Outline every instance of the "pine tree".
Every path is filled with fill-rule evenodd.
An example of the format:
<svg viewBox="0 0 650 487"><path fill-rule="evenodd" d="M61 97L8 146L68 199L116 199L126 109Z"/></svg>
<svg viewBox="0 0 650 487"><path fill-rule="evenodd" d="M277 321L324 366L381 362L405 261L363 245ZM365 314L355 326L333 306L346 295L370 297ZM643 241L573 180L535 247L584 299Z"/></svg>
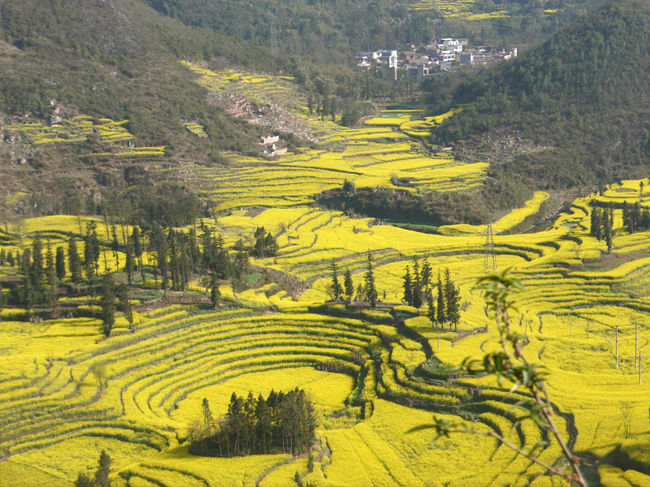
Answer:
<svg viewBox="0 0 650 487"><path fill-rule="evenodd" d="M86 233L83 238L84 240L84 263L86 279L90 280L97 272L97 265L100 254L100 250L99 241L97 237L96 229L97 225L94 221L92 222L88 222L86 226Z"/></svg>
<svg viewBox="0 0 650 487"><path fill-rule="evenodd" d="M113 225L112 228L112 236L111 249L113 253L114 257L116 261L116 267L120 268L119 267L119 256L118 252L120 248L115 225Z"/></svg>
<svg viewBox="0 0 650 487"><path fill-rule="evenodd" d="M456 332L460 316L460 296L459 291L451 279L450 273L447 268L445 271L445 290L446 318L450 324L450 328L453 326Z"/></svg>
<svg viewBox="0 0 650 487"><path fill-rule="evenodd" d="M115 320L115 293L113 279L111 274L107 273L104 277L102 289L101 306L101 316L103 323L103 331L106 338L110 336Z"/></svg>
<svg viewBox="0 0 650 487"><path fill-rule="evenodd" d="M57 272L51 247L48 242L47 250L46 255L46 276L48 284L48 288L45 294L46 300L49 305L54 305L57 299L56 292L58 284Z"/></svg>
<svg viewBox="0 0 650 487"><path fill-rule="evenodd" d="M0 266L4 266L5 264L6 256L5 251L6 250L2 249L0 251Z"/></svg>
<svg viewBox="0 0 650 487"><path fill-rule="evenodd" d="M32 247L32 262L30 268L30 278L32 287L37 291L41 291L43 287L44 265L44 261L42 251L42 243L40 238L38 235L34 240Z"/></svg>
<svg viewBox="0 0 650 487"><path fill-rule="evenodd" d="M219 300L221 296L221 293L219 287L219 281L217 276L214 272L210 274L209 287L210 298L213 308L217 309L219 304Z"/></svg>
<svg viewBox="0 0 650 487"><path fill-rule="evenodd" d="M590 234L595 237L600 241L602 238L602 214L600 208L594 207L592 211L591 218L591 225Z"/></svg>
<svg viewBox="0 0 650 487"><path fill-rule="evenodd" d="M215 422L208 402L207 398L203 398L202 404L203 428L203 436L208 437L212 435L214 431Z"/></svg>
<svg viewBox="0 0 650 487"><path fill-rule="evenodd" d="M95 474L95 485L98 487L110 487L110 482L109 478L110 468L112 461L110 457L106 451L102 450L99 461L99 465L97 470Z"/></svg>
<svg viewBox="0 0 650 487"><path fill-rule="evenodd" d="M344 288L346 300L349 304L352 301L354 293L354 285L352 276L349 268L347 268L344 277Z"/></svg>
<svg viewBox="0 0 650 487"><path fill-rule="evenodd" d="M46 254L45 259L45 270L46 278L47 282L50 287L56 287L57 283L57 275L54 257L51 247L50 243L48 241Z"/></svg>
<svg viewBox="0 0 650 487"><path fill-rule="evenodd" d="M425 258L423 263L421 272L420 277L421 285L424 290L430 288L431 280L431 268L427 258Z"/></svg>
<svg viewBox="0 0 650 487"><path fill-rule="evenodd" d="M416 259L414 262L414 267L412 283L412 293L411 291L412 299L412 306L418 309L422 306L423 302L422 288L419 264Z"/></svg>
<svg viewBox="0 0 650 487"><path fill-rule="evenodd" d="M128 284L133 286L133 276L135 268L135 261L133 244L129 241L127 244L126 248L125 269L127 273Z"/></svg>
<svg viewBox="0 0 650 487"><path fill-rule="evenodd" d="M79 473L74 485L76 487L95 487L95 485L92 479L85 474L83 473Z"/></svg>
<svg viewBox="0 0 650 487"><path fill-rule="evenodd" d="M429 293L427 303L427 316L434 326L435 326L437 317L436 312L435 305L433 301L432 293Z"/></svg>
<svg viewBox="0 0 650 487"><path fill-rule="evenodd" d="M410 273L410 269L407 264L405 271L403 287L403 299L407 304L411 306L413 305L412 286L412 281Z"/></svg>
<svg viewBox="0 0 650 487"><path fill-rule="evenodd" d="M59 281L63 281L66 275L65 252L63 247L57 247L56 254L56 265L55 263L56 271L56 276Z"/></svg>
<svg viewBox="0 0 650 487"><path fill-rule="evenodd" d="M363 285L360 283L357 285L356 296L357 301L361 302L365 300L365 297Z"/></svg>
<svg viewBox="0 0 650 487"><path fill-rule="evenodd" d="M612 246L612 220L611 216L612 210L610 209L604 212L603 219L603 232L605 241L607 246L608 252L611 252Z"/></svg>
<svg viewBox="0 0 650 487"><path fill-rule="evenodd" d="M339 281L338 276L338 270L335 262L333 260L330 265L331 281L330 289L330 293L332 300L337 301L342 297L343 290Z"/></svg>
<svg viewBox="0 0 650 487"><path fill-rule="evenodd" d="M71 238L68 244L68 264L72 282L76 285L81 281L82 277L82 270L79 256L75 240Z"/></svg>
<svg viewBox="0 0 650 487"><path fill-rule="evenodd" d="M7 262L10 267L14 267L15 265L15 260L13 252L9 251L7 255Z"/></svg>
<svg viewBox="0 0 650 487"><path fill-rule="evenodd" d="M438 290L436 312L436 320L442 328L442 325L447 321L446 314L445 302L444 289L440 273L438 273L438 279L437 286Z"/></svg>
<svg viewBox="0 0 650 487"><path fill-rule="evenodd" d="M142 277L142 282L145 283L145 277L143 264L142 257L143 253L143 249L141 239L141 233L138 227L136 225L133 229L131 237L133 245L133 249L134 255L137 260L138 264Z"/></svg>
<svg viewBox="0 0 650 487"><path fill-rule="evenodd" d="M372 258L372 254L368 254L367 266L367 270L364 276L364 294L371 307L374 308L376 307L378 296L377 291L375 285L375 281L373 269Z"/></svg>

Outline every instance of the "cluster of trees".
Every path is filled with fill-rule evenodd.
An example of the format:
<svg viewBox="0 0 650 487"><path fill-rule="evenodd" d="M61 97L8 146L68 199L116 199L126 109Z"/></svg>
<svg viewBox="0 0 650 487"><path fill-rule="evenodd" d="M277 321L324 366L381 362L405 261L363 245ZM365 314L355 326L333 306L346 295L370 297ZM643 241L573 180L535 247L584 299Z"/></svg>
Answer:
<svg viewBox="0 0 650 487"><path fill-rule="evenodd" d="M132 324L129 301L130 287L134 285L139 276L141 282L145 284L148 272L160 281L160 288L184 292L193 275L203 276L214 306L218 305L220 281L233 279L237 280L250 271L249 255L272 255L277 249L277 243L271 234L258 229L256 246L246 245L243 240L238 241L234 253L226 248L222 236L213 233L211 229L201 225L201 235L197 237L195 228L187 231L161 228L155 221L147 232L135 225L129 235L123 226L122 240L118 239L116 226L106 223L106 232L113 237L107 244L99 240L96 221L87 222L83 237L83 255L79 254L75 237L68 239L67 252L62 245L54 249L48 242L45 250L41 238L37 235L33 240L32 246L24 249L22 253L2 250L0 254L0 265L16 266L21 277L19 285L12 287L8 294L0 293L0 299L7 304L18 305L31 310L33 306L43 304L55 306L67 277L77 292L85 277L86 288L93 293L100 290L101 316L104 322L104 333L108 336L112 328L116 309L122 311ZM118 283L113 272L122 268L127 282ZM100 259L103 254L105 273L100 283ZM146 265L143 257L146 251L154 258ZM72 286L66 286L65 291L72 292ZM111 251L114 259L108 260Z"/></svg>
<svg viewBox="0 0 650 487"><path fill-rule="evenodd" d="M110 487L109 473L112 460L109 455L104 449L100 455L98 467L93 478L90 477L84 473L79 473L74 485L77 487Z"/></svg>
<svg viewBox="0 0 650 487"><path fill-rule="evenodd" d="M355 289L354 282L350 270L346 269L343 278L343 285L339 279L339 270L334 260L330 265L330 274L331 282L329 290L330 297L334 301L344 300L348 304L352 302L355 295ZM356 289L356 300L359 302L367 302L372 308L376 307L379 297L375 282L372 254L368 254L366 270L363 276L363 283L359 283Z"/></svg>
<svg viewBox="0 0 650 487"><path fill-rule="evenodd" d="M278 248L276 240L272 234L266 231L264 227L257 227L254 234L255 244L252 251L255 256L260 257L267 257L276 255Z"/></svg>
<svg viewBox="0 0 650 487"><path fill-rule="evenodd" d="M9 252L3 255L0 261L13 267L17 266L21 279L21 286L12 288L7 297L8 304L22 304L28 309L34 305L44 303L53 304L56 300L57 287L66 274L65 269L65 257L63 249L59 247L53 252L51 245L47 242L47 247L44 253L42 240L37 236L33 240L31 249L26 247L22 254Z"/></svg>
<svg viewBox="0 0 650 487"><path fill-rule="evenodd" d="M633 205L629 205L625 201L622 208L623 220L624 226L629 233L634 233L638 231L650 229L650 210L647 208L642 208L638 201Z"/></svg>
<svg viewBox="0 0 650 487"><path fill-rule="evenodd" d="M443 327L447 323L457 331L457 327L460 319L460 294L459 287L453 282L448 268L445 269L443 280L439 271L436 284L432 279L431 268L426 258L421 266L416 258L413 263L412 270L407 264L403 280L403 298L406 303L417 308L421 308L426 301L427 305L427 316L435 326ZM434 286L437 290L434 301Z"/></svg>
<svg viewBox="0 0 650 487"><path fill-rule="evenodd" d="M605 240L608 250L611 251L612 247L614 210L619 207L622 211L622 215L624 228L629 233L646 230L650 229L650 210L647 208L642 208L639 201L630 206L626 201L621 205L612 205L604 207L596 206L593 207L590 218L590 235L596 237L599 241Z"/></svg>
<svg viewBox="0 0 650 487"><path fill-rule="evenodd" d="M345 182L343 187L327 190L317 195L316 202L326 207L347 212L373 217L385 220L393 220L400 223L405 222L437 226L462 222L473 224L482 224L487 218L487 210L479 204L472 205L467 196L450 192L438 193L414 194L408 191L389 188L356 188L352 182ZM410 182L396 178L395 183L409 186Z"/></svg>
<svg viewBox="0 0 650 487"><path fill-rule="evenodd" d="M336 121L337 107L336 97L323 96L322 102L317 94L316 96L309 92L307 106L310 114L317 113L324 121L326 117L331 116L332 121Z"/></svg>
<svg viewBox="0 0 650 487"><path fill-rule="evenodd" d="M260 394L256 399L251 392L245 397L240 397L233 393L229 403L227 415L219 421L214 420L207 398L202 400L202 417L193 427L190 433L190 453L197 455L225 457L253 454L265 454L277 452L284 452L296 455L306 452L313 445L315 429L317 425L315 410L304 390L297 388L287 393L273 391L265 398Z"/></svg>
<svg viewBox="0 0 650 487"><path fill-rule="evenodd" d="M609 252L612 248L613 230L613 208L605 208L601 209L597 207L594 207L591 214L591 218L590 235L594 236L600 241L604 239Z"/></svg>

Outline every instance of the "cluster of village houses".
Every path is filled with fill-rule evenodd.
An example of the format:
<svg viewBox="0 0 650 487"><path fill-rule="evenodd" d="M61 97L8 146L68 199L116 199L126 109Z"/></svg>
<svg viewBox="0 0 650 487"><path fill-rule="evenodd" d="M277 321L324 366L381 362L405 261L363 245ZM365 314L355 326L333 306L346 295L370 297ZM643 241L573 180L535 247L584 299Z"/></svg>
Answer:
<svg viewBox="0 0 650 487"><path fill-rule="evenodd" d="M384 50L361 52L357 57L357 67L364 69L387 69L393 71L396 80L399 70L405 70L411 76L421 81L441 71L449 71L460 66L487 65L517 57L517 47L509 51L501 50L501 51L489 46L470 46L468 39L444 38L436 42L418 47L412 46L408 51Z"/></svg>

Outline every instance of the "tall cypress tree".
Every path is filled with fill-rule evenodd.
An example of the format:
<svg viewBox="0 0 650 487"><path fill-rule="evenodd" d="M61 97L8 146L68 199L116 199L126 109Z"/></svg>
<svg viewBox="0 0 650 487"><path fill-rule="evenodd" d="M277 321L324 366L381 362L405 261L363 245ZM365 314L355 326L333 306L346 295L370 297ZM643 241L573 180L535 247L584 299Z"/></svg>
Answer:
<svg viewBox="0 0 650 487"><path fill-rule="evenodd" d="M436 319L440 326L442 327L447 320L446 315L444 288L441 277L440 273L439 271L437 286L438 290L436 312Z"/></svg>
<svg viewBox="0 0 650 487"><path fill-rule="evenodd" d="M133 286L133 276L135 267L135 263L134 250L132 242L128 242L126 248L125 269L127 273L128 284Z"/></svg>
<svg viewBox="0 0 650 487"><path fill-rule="evenodd" d="M32 251L32 262L30 268L30 278L32 286L35 290L41 291L43 287L44 266L44 262L42 250L42 243L40 237L38 236L33 240Z"/></svg>
<svg viewBox="0 0 650 487"><path fill-rule="evenodd" d="M102 288L101 305L101 316L103 323L103 333L108 339L115 321L115 290L112 275L108 273L105 274Z"/></svg>
<svg viewBox="0 0 650 487"><path fill-rule="evenodd" d="M352 301L354 293L354 285L352 276L349 268L345 270L344 279L344 289L346 300L349 304Z"/></svg>
<svg viewBox="0 0 650 487"><path fill-rule="evenodd" d="M330 265L330 271L331 279L330 292L331 296L334 301L338 301L342 296L343 290L339 281L338 274L338 270L335 262L333 260Z"/></svg>
<svg viewBox="0 0 650 487"><path fill-rule="evenodd" d="M364 276L364 293L367 300L372 308L375 308L377 303L378 295L375 285L375 280L374 276L372 258L372 254L368 253L367 270Z"/></svg>
<svg viewBox="0 0 650 487"><path fill-rule="evenodd" d="M81 264L75 240L71 238L68 243L68 262L69 270L71 275L71 279L76 286L82 280L82 271Z"/></svg>
<svg viewBox="0 0 650 487"><path fill-rule="evenodd" d="M612 234L612 222L613 218L610 215L614 212L610 209L604 211L603 220L603 233L605 241L607 246L608 252L611 252L613 235Z"/></svg>
<svg viewBox="0 0 650 487"><path fill-rule="evenodd" d="M422 267L420 278L422 288L425 289L429 288L431 283L431 268L427 258L425 258Z"/></svg>
<svg viewBox="0 0 650 487"><path fill-rule="evenodd" d="M450 328L453 326L456 332L460 317L460 295L458 290L451 278L449 270L445 269L445 291L446 317L450 324Z"/></svg>
<svg viewBox="0 0 650 487"><path fill-rule="evenodd" d="M110 457L106 451L102 450L99 461L99 465L95 475L95 485L98 487L110 487L110 482L109 478L110 468L112 461Z"/></svg>
<svg viewBox="0 0 650 487"><path fill-rule="evenodd" d="M66 271L65 254L64 248L59 246L56 250L56 276L59 281L63 281L66 275Z"/></svg>
<svg viewBox="0 0 650 487"><path fill-rule="evenodd" d="M428 293L427 308L427 316L434 326L435 326L437 317L436 312L435 305L433 301L432 293Z"/></svg>
<svg viewBox="0 0 650 487"><path fill-rule="evenodd" d="M92 221L87 223L86 228L86 233L83 238L84 240L84 264L86 276L86 279L90 279L96 275L100 253L100 245L96 230L97 226L96 222Z"/></svg>
<svg viewBox="0 0 650 487"><path fill-rule="evenodd" d="M403 287L403 298L405 302L409 305L413 306L412 287L412 281L409 267L407 264L405 271Z"/></svg>
<svg viewBox="0 0 650 487"><path fill-rule="evenodd" d="M423 296L421 279L421 275L418 261L415 259L413 268L412 291L412 304L414 307L419 309L423 303Z"/></svg>

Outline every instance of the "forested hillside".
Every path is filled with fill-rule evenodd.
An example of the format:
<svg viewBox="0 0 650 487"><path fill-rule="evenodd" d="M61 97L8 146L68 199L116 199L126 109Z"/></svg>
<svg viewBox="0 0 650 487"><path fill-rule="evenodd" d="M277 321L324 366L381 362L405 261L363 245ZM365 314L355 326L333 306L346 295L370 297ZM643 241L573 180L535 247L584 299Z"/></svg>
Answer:
<svg viewBox="0 0 650 487"><path fill-rule="evenodd" d="M463 110L434 131L434 141L443 144L460 144L466 155L481 158L498 151L500 146L511 144L511 155L502 159L505 173L516 173L526 178L531 185L544 188L559 188L586 185L590 187L610 181L647 173L650 162L650 95L648 79L650 68L650 3L637 0L627 0L608 3L518 59L477 75L468 82L459 83L447 98L442 82L430 84L429 89L432 104L438 108L447 105L465 105Z"/></svg>
<svg viewBox="0 0 650 487"><path fill-rule="evenodd" d="M279 54L297 54L330 64L346 62L360 50L405 47L411 44L425 43L437 37L452 35L464 36L498 45L513 43L531 45L542 40L559 28L598 4L602 0L562 0L551 2L540 2L536 0L521 0L446 2L439 1L387 0L284 1L266 0L255 2L240 0L144 0L150 5L163 14L177 18L188 25L208 27L216 31L267 46L277 45Z"/></svg>

